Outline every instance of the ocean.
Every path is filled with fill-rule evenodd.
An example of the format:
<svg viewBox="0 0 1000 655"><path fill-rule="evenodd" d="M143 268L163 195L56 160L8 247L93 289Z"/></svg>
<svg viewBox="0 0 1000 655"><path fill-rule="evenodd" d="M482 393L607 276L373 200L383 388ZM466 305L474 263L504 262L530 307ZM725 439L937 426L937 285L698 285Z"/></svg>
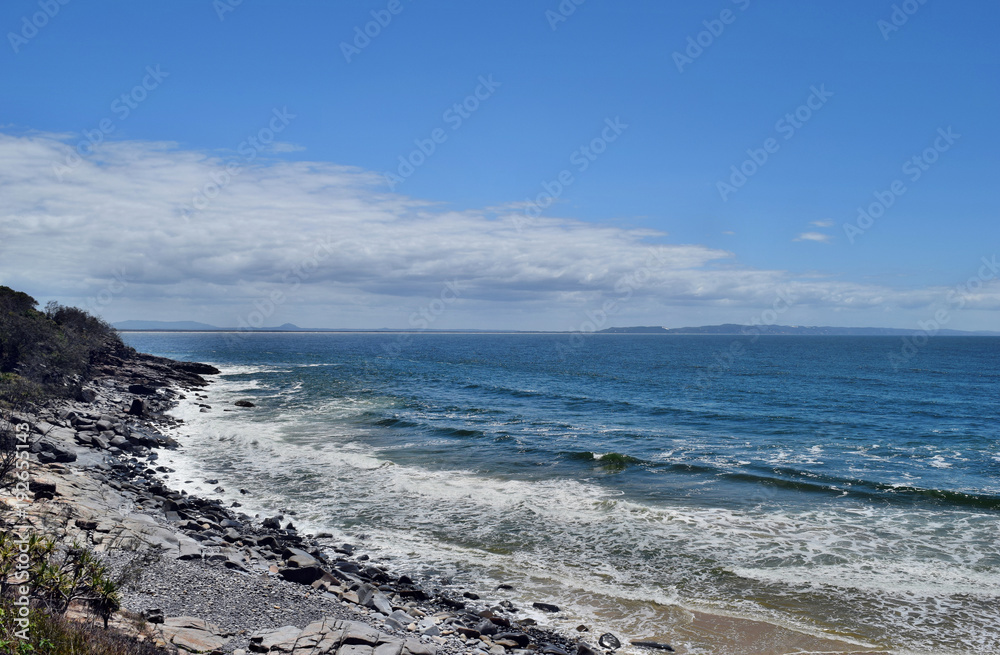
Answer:
<svg viewBox="0 0 1000 655"><path fill-rule="evenodd" d="M625 637L662 639L689 653L753 653L834 650L827 638L866 649L903 653L1000 653L1000 338L937 337L908 349L900 337L853 337L650 335L306 333L124 333L125 341L142 352L214 364L224 371L199 399L190 396L174 413L186 421L177 434L184 449L165 455L176 487L240 502L250 515L292 510L299 530L331 532L399 572L423 577L442 588L511 600L539 621L570 629L581 623ZM558 604L564 612L546 616L530 609L532 600ZM257 404L250 410L233 406L241 398Z"/></svg>

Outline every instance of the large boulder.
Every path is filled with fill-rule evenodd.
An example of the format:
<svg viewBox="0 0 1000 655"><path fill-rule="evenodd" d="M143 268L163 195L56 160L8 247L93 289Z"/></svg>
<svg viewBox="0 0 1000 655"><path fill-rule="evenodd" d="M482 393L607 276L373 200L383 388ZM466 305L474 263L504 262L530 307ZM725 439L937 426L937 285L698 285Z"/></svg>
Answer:
<svg viewBox="0 0 1000 655"><path fill-rule="evenodd" d="M77 456L69 446L46 439L40 439L31 445L30 451L37 454L40 462L45 463L67 463L76 461Z"/></svg>
<svg viewBox="0 0 1000 655"><path fill-rule="evenodd" d="M318 580L330 575L317 565L303 567L285 567L279 569L279 575L283 578L292 582L309 585Z"/></svg>
<svg viewBox="0 0 1000 655"><path fill-rule="evenodd" d="M144 399L138 398L134 398L131 405L128 413L134 416L146 416L148 413L148 402Z"/></svg>

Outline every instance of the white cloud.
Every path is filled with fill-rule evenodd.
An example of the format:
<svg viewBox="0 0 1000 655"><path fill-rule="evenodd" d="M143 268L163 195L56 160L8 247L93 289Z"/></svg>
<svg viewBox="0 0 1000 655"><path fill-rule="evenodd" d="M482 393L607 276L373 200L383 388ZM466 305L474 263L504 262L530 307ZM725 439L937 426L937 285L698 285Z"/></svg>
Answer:
<svg viewBox="0 0 1000 655"><path fill-rule="evenodd" d="M98 308L108 319L189 319L229 326L277 293L282 298L268 324L285 322L336 327L406 327L413 312L439 298L449 282L458 285L460 301L451 305L433 327L480 327L573 329L584 312L617 301L615 324L662 322L686 308L717 312L720 323L771 306L779 290L796 298L796 307L846 310L925 307L947 293L947 288L899 289L744 267L731 252L694 244L669 243L663 233L542 216L517 230L515 218L524 214L513 205L466 211L386 192L380 174L330 163L259 161L246 166L216 193L212 186L229 160L165 143L107 142L59 181L52 169L70 152L62 137L43 134L16 137L0 134L0 186L5 192L0 211L0 282L42 297L86 305L87 298L112 298ZM184 214L199 189L215 196L202 211ZM980 306L1000 308L1000 294L986 284ZM826 240L820 233L804 233L800 239Z"/></svg>
<svg viewBox="0 0 1000 655"><path fill-rule="evenodd" d="M829 242L832 237L827 234L816 232L805 232L800 234L793 240L798 241Z"/></svg>
<svg viewBox="0 0 1000 655"><path fill-rule="evenodd" d="M811 225L822 228L831 227L834 225L834 221L830 220L816 220L810 222Z"/></svg>
<svg viewBox="0 0 1000 655"><path fill-rule="evenodd" d="M297 152L306 150L305 146L288 142L274 141L267 148L268 152L279 153L284 153Z"/></svg>

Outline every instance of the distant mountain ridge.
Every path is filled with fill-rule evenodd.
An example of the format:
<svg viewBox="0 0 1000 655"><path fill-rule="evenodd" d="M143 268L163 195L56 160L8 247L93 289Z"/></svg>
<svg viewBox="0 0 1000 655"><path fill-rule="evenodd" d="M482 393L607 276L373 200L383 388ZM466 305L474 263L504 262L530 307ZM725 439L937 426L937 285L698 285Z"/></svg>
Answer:
<svg viewBox="0 0 1000 655"><path fill-rule="evenodd" d="M907 336L919 334L925 334L925 330L913 329L866 327L852 328L846 327L762 325L752 326L737 324L721 324L708 326L673 328L656 326L613 327L598 331L602 333L654 334L758 335L801 335L824 336ZM1000 332L992 331L966 331L942 329L933 333L938 336L1000 336Z"/></svg>
<svg viewBox="0 0 1000 655"><path fill-rule="evenodd" d="M739 324L723 324L707 326L674 328L655 326L612 327L597 332L607 334L659 334L752 335L873 336L907 336L925 333L921 330L911 329L866 327L860 328L764 325L750 326ZM302 328L290 323L275 327L249 328L221 327L193 321L151 321L129 320L112 324L117 329L123 331L214 331L231 332L235 331L282 332L435 332L488 333L495 330L469 329L435 330L431 329L417 330L398 330L390 328L368 329L321 328ZM941 336L1000 336L1000 331L965 331L942 329L934 334ZM550 333L557 334L562 331L498 330L496 332Z"/></svg>

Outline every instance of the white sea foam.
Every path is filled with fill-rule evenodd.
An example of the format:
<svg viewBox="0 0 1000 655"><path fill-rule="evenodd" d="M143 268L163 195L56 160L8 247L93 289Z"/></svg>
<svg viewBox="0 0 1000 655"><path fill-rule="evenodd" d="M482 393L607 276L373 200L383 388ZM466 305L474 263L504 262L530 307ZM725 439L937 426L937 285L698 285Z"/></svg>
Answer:
<svg viewBox="0 0 1000 655"><path fill-rule="evenodd" d="M311 409L314 416L288 415L261 422L251 413L203 413L190 401L174 411L187 422L179 431L185 450L160 457L177 472L172 479L195 480L189 487L202 486L204 478L219 478L226 500L239 500L250 513L270 514L288 506L301 509L294 522L308 531L326 530L357 542L357 528L367 533L362 546L405 570L445 573L472 589L484 579L517 580L519 599L552 597L576 616L601 624L591 613L599 599L652 600L661 603L736 612L776 621L776 613L755 601L739 598L761 593L796 595L843 609L843 622L856 621L851 605L878 615L879 626L859 625L920 649L922 643L933 643L942 622L969 648L984 643L983 630L1000 630L1000 621L988 610L1000 595L1000 562L996 561L997 517L968 512L909 511L904 507L856 505L843 498L806 510L763 505L753 510L639 503L587 480L526 480L485 477L468 470L432 470L393 462L395 449L375 450L339 421L381 405L378 399L336 398ZM208 404L226 406L246 381L223 380L207 388ZM689 463L699 447L695 441L663 452L657 459ZM823 450L816 445L799 453L784 449L775 455L776 461L803 461ZM637 613L631 630L652 631L656 613ZM695 459L733 466L742 461L731 456L697 454ZM858 452L871 461L873 445ZM964 627L948 616L964 616ZM946 463L940 453L929 460Z"/></svg>

